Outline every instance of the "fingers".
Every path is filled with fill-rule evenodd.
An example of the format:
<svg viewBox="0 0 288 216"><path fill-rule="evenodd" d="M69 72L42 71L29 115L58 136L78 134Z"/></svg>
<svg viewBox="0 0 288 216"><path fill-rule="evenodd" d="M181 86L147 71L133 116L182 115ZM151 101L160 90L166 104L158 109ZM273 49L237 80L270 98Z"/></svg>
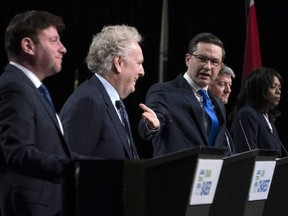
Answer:
<svg viewBox="0 0 288 216"><path fill-rule="evenodd" d="M144 104L142 103L140 103L139 106L144 112L142 113L142 117L146 123L147 124L148 124L150 128L155 129L159 128L160 123L155 112Z"/></svg>
<svg viewBox="0 0 288 216"><path fill-rule="evenodd" d="M146 116L146 115L150 116L150 115L154 117L156 117L156 115L154 111L150 108L144 104L142 102L141 104L140 102L139 107L144 111L142 115Z"/></svg>
<svg viewBox="0 0 288 216"><path fill-rule="evenodd" d="M140 103L139 106L144 112L151 112L151 109L144 104L142 103Z"/></svg>

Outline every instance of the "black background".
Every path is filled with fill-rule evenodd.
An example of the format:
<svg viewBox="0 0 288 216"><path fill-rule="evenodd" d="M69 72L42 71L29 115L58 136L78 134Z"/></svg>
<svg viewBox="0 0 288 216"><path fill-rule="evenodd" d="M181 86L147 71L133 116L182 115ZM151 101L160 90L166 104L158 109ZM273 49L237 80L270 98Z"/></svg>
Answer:
<svg viewBox="0 0 288 216"><path fill-rule="evenodd" d="M66 25L66 29L61 35L61 39L68 51L64 58L62 71L57 75L46 79L45 83L50 91L57 110L59 111L69 95L73 92L75 75L78 70L80 83L89 78L91 74L84 63L85 58L93 35L101 30L103 26L113 24L127 24L136 27L145 40L142 47L145 60L144 62L145 76L138 80L135 92L126 98L125 101L139 152L142 157L151 157L152 148L150 142L145 142L140 139L137 132L137 125L142 113L138 106L139 102L144 102L147 91L150 86L158 81L158 66L161 22L162 0L120 0L116 1L110 0L48 0L1 0L0 5L0 65L3 69L7 63L6 53L4 47L4 33L9 21L16 13L28 10L46 10L62 17ZM233 83L229 104L225 106L228 113L232 109L241 84L241 80L246 31L246 5L244 0L169 0L169 47L167 68L165 76L167 81L174 79L179 73L183 73L186 69L184 58L187 50L189 40L196 34L202 32L210 32L218 36L224 44L227 56L225 63L233 69L236 74L236 78ZM282 98L278 107L283 115L275 122L281 139L288 148L287 120L288 114L286 106L288 98L287 88L288 36L288 0L254 0L256 9L263 66L274 68L280 72L284 81L282 88Z"/></svg>

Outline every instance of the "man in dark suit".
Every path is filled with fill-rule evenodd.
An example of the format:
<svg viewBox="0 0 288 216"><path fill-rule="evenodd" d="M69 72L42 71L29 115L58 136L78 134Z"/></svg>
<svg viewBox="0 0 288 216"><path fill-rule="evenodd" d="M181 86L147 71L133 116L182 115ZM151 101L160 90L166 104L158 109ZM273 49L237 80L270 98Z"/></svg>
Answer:
<svg viewBox="0 0 288 216"><path fill-rule="evenodd" d="M149 90L146 96L145 104L139 104L143 111L142 118L139 124L139 132L142 138L148 140L152 140L154 148L154 156L157 156L197 146L208 146L227 149L227 153L231 154L231 140L225 125L226 113L224 105L208 91L209 97L207 94L208 85L216 78L222 66L225 55L225 51L222 42L215 36L209 33L202 33L195 36L190 42L188 52L185 57L186 65L188 69L184 75L179 75L175 80L167 82L154 84Z"/></svg>
<svg viewBox="0 0 288 216"><path fill-rule="evenodd" d="M139 44L142 40L141 36L135 28L125 25L105 26L100 33L96 34L93 38L86 60L88 67L93 74L91 78L80 85L68 99L64 105L60 113L60 117L62 121L66 138L72 150L83 155L96 157L100 157L106 159L137 159L138 155L131 133L128 118L122 116L124 109L121 100L125 98L131 93L135 91L135 86L138 78L144 76L142 49Z"/></svg>
<svg viewBox="0 0 288 216"><path fill-rule="evenodd" d="M45 93L41 93L38 87L43 86L42 82L46 77L58 73L61 69L62 57L66 53L66 49L61 42L58 32L65 28L61 18L50 13L42 11L28 11L17 15L11 20L6 30L5 41L9 62L0 78L0 146L1 150L0 197L0 216L51 216L60 214L61 204L61 190L59 181L63 171L63 165L70 160L71 154L62 134L61 123L51 103L45 99Z"/></svg>

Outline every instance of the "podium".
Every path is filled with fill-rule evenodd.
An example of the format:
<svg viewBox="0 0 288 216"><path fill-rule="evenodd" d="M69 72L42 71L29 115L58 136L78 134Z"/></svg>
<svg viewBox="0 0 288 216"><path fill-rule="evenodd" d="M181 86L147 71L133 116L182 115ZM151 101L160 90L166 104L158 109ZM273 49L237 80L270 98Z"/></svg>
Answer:
<svg viewBox="0 0 288 216"><path fill-rule="evenodd" d="M278 152L267 150L262 150L257 149L241 153L228 157L224 158L224 160L221 173L213 203L211 206L209 216L232 216L258 216L262 215L263 208L263 204L266 200L249 201L249 192L251 187L253 175L255 164L259 161L275 161L276 156Z"/></svg>
<svg viewBox="0 0 288 216"><path fill-rule="evenodd" d="M268 196L274 173L276 162L276 157L278 156L278 152L273 150L260 150L256 158L252 177L250 187L250 189L244 212L244 216L262 216L264 206Z"/></svg>
<svg viewBox="0 0 288 216"><path fill-rule="evenodd" d="M96 215L102 216L106 215L117 216L121 216L123 207L121 202L123 194L122 192L123 176L123 161L115 160L116 161L108 160L110 161L100 160L75 160L74 162L65 168L66 170L62 180L62 186L63 206L61 215L66 216L89 216Z"/></svg>
<svg viewBox="0 0 288 216"><path fill-rule="evenodd" d="M288 186L287 182L288 178L288 157L286 157L277 160L271 187L270 190L267 200L266 200L263 212L263 216L269 216L273 215L282 216L287 216L287 211L286 206L287 208L288 192Z"/></svg>
<svg viewBox="0 0 288 216"><path fill-rule="evenodd" d="M208 158L223 158L224 154L223 150L205 147L200 147L181 151L155 158L146 160L118 161L120 160L76 160L70 165L66 167L66 172L63 178L62 184L63 190L63 216L88 216L92 215L103 216L168 216L185 216L189 199L195 168L199 159ZM204 207L200 207L199 212L208 210Z"/></svg>
<svg viewBox="0 0 288 216"><path fill-rule="evenodd" d="M190 208L187 209L191 188L196 167L198 163L199 159L222 159L224 155L224 150L206 147L202 147L183 151L137 163L130 161L126 163L124 181L125 200L124 205L124 215L127 216L179 216L191 215L189 210L193 210L193 215L201 215L205 216L208 211L208 206L194 205ZM186 209L188 213L186 215Z"/></svg>

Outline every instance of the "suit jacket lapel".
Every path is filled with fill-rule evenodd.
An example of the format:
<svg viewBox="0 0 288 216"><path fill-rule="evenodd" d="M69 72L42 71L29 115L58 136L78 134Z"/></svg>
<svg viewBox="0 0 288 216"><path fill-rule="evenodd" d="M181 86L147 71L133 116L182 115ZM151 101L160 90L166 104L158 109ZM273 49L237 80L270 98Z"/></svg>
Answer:
<svg viewBox="0 0 288 216"><path fill-rule="evenodd" d="M196 125L199 126L200 131L202 132L202 135L206 140L208 146L208 141L204 124L204 111L201 106L199 102L189 84L182 75L179 75L175 80L175 86L178 87L180 92L179 95L182 95L191 105L191 110L195 117ZM183 90L187 90L184 92L183 94ZM203 115L200 115L200 113L203 113Z"/></svg>
<svg viewBox="0 0 288 216"><path fill-rule="evenodd" d="M68 157L71 158L71 155L69 147L64 139L64 137L62 133L57 119L55 114L45 100L38 89L35 86L31 80L25 75L23 73L20 69L14 66L15 65L8 64L6 70L9 70L10 73L14 73L18 78L16 79L21 79L22 81L27 83L33 90L35 94L35 95L43 105L46 110L51 118L53 122L58 130L59 136L61 138L62 142L62 146Z"/></svg>
<svg viewBox="0 0 288 216"><path fill-rule="evenodd" d="M226 112L225 108L223 104L219 104L222 103L218 100L208 91L208 93L213 105L217 108L215 109L214 109L218 118L219 124L219 125L224 122L225 124L226 120Z"/></svg>
<svg viewBox="0 0 288 216"><path fill-rule="evenodd" d="M58 120L56 116L56 112L55 114L53 110L52 110L50 106L41 94L39 90L37 89L33 83L29 83L34 90L36 97L38 97L38 98L48 113L53 122L56 127L58 131L59 136L62 141L62 146L68 157L71 158L71 151L65 140L61 130L60 127Z"/></svg>
<svg viewBox="0 0 288 216"><path fill-rule="evenodd" d="M106 105L108 115L109 115L113 125L114 125L115 130L117 133L119 137L119 141L123 146L127 154L131 159L133 158L132 154L128 141L126 132L124 127L116 111L106 90L99 79L95 76L92 76L92 77L90 80L93 84L94 85L98 88L101 93L103 97L103 99Z"/></svg>

